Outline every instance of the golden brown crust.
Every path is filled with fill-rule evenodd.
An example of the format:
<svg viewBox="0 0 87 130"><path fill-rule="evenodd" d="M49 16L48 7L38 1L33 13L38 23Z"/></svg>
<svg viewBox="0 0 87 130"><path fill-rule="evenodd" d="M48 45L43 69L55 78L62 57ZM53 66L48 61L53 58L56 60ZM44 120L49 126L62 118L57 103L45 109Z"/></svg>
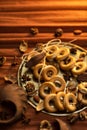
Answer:
<svg viewBox="0 0 87 130"><path fill-rule="evenodd" d="M36 65L33 69L33 73L35 77L35 78L40 79L38 78L42 79L42 75L40 75L41 70L43 67L43 63L40 63Z"/></svg>
<svg viewBox="0 0 87 130"><path fill-rule="evenodd" d="M57 75L58 71L59 70L55 69L57 68L52 65L47 65L49 66L44 67L43 72L43 77L45 81L48 81L56 75Z"/></svg>
<svg viewBox="0 0 87 130"><path fill-rule="evenodd" d="M77 85L79 91L82 93L83 93L87 94L87 82L83 82L79 84L78 83L78 87Z"/></svg>
<svg viewBox="0 0 87 130"><path fill-rule="evenodd" d="M56 93L56 89L54 84L51 82L44 82L44 84L43 82L39 88L39 93L42 98L44 98L48 95L52 93Z"/></svg>
<svg viewBox="0 0 87 130"><path fill-rule="evenodd" d="M46 58L49 60L54 60L52 59L56 57L59 50L59 48L55 45L50 45L52 46L48 46L46 49L47 53L46 51Z"/></svg>
<svg viewBox="0 0 87 130"><path fill-rule="evenodd" d="M72 72L74 75L78 75L81 74L86 71L87 67L86 63L83 61L78 61L80 62L76 62L74 67L72 68Z"/></svg>
<svg viewBox="0 0 87 130"><path fill-rule="evenodd" d="M76 110L76 105L77 101L76 96L72 93L67 93L64 99L64 105L65 107L68 112L72 112Z"/></svg>
<svg viewBox="0 0 87 130"><path fill-rule="evenodd" d="M84 94L80 92L78 92L78 97L77 98L79 102L85 105L87 105L87 97L86 99L87 94Z"/></svg>
<svg viewBox="0 0 87 130"><path fill-rule="evenodd" d="M58 55L57 53L56 59L60 61L60 60L64 60L65 59L69 56L70 52L68 48L64 47L60 47L62 48L59 48Z"/></svg>
<svg viewBox="0 0 87 130"><path fill-rule="evenodd" d="M69 70L73 68L75 64L76 60L75 59L73 56L69 55L69 57L67 59L60 62L60 68L64 70Z"/></svg>
<svg viewBox="0 0 87 130"><path fill-rule="evenodd" d="M65 109L64 104L65 93L63 92L58 92L56 95L56 101L55 99L56 107L61 111L63 111Z"/></svg>
<svg viewBox="0 0 87 130"><path fill-rule="evenodd" d="M64 90L66 85L66 83L64 79L62 77L58 76L55 76L49 81L54 83L56 87L56 91L59 92Z"/></svg>
<svg viewBox="0 0 87 130"><path fill-rule="evenodd" d="M44 101L44 105L45 109L49 112L55 112L59 109L56 108L55 102L56 94L50 94L46 96Z"/></svg>

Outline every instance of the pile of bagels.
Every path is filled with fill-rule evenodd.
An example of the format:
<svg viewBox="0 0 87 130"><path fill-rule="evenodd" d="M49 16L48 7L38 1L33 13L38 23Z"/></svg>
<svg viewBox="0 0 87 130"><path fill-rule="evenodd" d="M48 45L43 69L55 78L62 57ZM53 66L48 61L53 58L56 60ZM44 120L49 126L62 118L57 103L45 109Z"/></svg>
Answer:
<svg viewBox="0 0 87 130"><path fill-rule="evenodd" d="M37 64L33 67L33 75L35 79L39 82L38 89L38 94L40 97L44 102L44 109L48 112L52 112L52 113L61 111L62 112L74 112L76 109L77 111L77 105L80 103L84 104L82 105L87 105L87 82L78 82L76 78L77 78L77 76L82 74L86 72L87 70L87 52L78 48L78 47L61 44L60 45L56 44L49 44L49 45L44 47L42 51L43 51L46 53L44 58ZM75 90L73 91L68 90L67 85L70 81L75 81L76 83ZM67 72L68 74L68 72L72 75L69 80L65 80L63 74Z"/></svg>

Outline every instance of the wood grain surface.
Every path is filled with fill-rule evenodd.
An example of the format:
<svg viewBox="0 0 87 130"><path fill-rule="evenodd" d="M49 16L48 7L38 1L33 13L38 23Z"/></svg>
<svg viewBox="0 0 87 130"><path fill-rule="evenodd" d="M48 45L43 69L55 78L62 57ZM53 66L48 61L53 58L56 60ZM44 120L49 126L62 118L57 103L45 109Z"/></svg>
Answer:
<svg viewBox="0 0 87 130"><path fill-rule="evenodd" d="M63 34L61 37L57 37L63 41L69 41L76 40L72 43L79 45L84 48L87 49L87 1L85 0L33 0L0 0L0 56L6 56L7 59L4 65L0 67L0 84L4 83L5 84L3 80L3 77L7 75L13 75L17 76L17 74L18 68L21 62L21 58L22 54L19 50L19 46L22 41L24 40L28 43L29 47L29 51L34 48L37 43L45 43L49 40L55 38L54 34L57 28L62 28L63 30ZM17 122L9 126L0 126L0 130L39 130L40 121L46 119L50 121L51 122L53 122L56 117L50 116L41 112L36 113L35 109L29 105L28 104L26 113L26 117L31 119L30 123L25 125L22 123L22 119ZM77 129L82 130L86 130L87 122L87 121L78 121L74 124L70 126L72 130L76 130ZM34 27L38 28L39 32L37 35L33 36L30 34L30 30L33 26L34 29ZM12 63L14 59L14 56L16 56L19 64L14 67L11 66ZM73 32L78 29L78 30L82 30L82 32L80 35L75 35ZM67 122L67 118L65 117L57 117L59 118L66 122Z"/></svg>

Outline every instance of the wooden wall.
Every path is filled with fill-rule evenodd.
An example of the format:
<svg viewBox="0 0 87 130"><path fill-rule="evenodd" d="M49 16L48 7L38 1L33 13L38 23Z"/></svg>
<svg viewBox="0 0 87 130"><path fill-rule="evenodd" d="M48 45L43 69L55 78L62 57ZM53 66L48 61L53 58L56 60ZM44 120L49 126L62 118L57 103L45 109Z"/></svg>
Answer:
<svg viewBox="0 0 87 130"><path fill-rule="evenodd" d="M53 35L57 27L58 29L59 27L63 29L64 33L61 38L61 39L65 41L69 41L75 38L77 38L80 43L80 45L84 43L85 48L86 47L87 35L86 31L87 29L87 1L85 0L13 0L15 1L9 0L0 0L0 43L3 43L3 45L0 45L1 46L2 46L7 42L9 47L10 42L11 43L15 43L14 46L16 45L16 47L21 40L26 40L32 42L45 42L55 37ZM33 37L30 36L29 31L31 27L38 27L39 31L39 33L37 36ZM80 29L84 32L79 36L78 37L73 35L73 30L75 30L76 29Z"/></svg>

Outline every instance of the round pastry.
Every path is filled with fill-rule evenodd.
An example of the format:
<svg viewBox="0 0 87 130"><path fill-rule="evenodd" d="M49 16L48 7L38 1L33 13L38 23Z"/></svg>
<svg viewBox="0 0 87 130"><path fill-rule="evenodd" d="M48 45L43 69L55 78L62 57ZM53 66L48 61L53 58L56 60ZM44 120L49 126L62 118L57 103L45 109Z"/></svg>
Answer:
<svg viewBox="0 0 87 130"><path fill-rule="evenodd" d="M72 73L76 75L78 75L86 71L87 67L86 63L82 61L78 61L80 62L76 62L74 67L72 69Z"/></svg>
<svg viewBox="0 0 87 130"><path fill-rule="evenodd" d="M60 65L61 69L65 70L69 70L73 68L75 64L76 61L74 57L70 55L68 56L70 57L68 57L64 60L60 62Z"/></svg>
<svg viewBox="0 0 87 130"><path fill-rule="evenodd" d="M83 82L79 84L78 85L78 90L82 93L87 94L87 82Z"/></svg>
<svg viewBox="0 0 87 130"><path fill-rule="evenodd" d="M78 101L84 104L85 105L87 105L87 94L84 94L80 92L78 92L78 98L77 96Z"/></svg>
<svg viewBox="0 0 87 130"><path fill-rule="evenodd" d="M70 115L72 112L77 113L81 111L86 108L84 104L86 104L87 105L86 99L87 95L87 81L86 83L87 75L86 76L87 68L87 51L79 46L71 43L75 40L73 40L69 42L63 42L59 39L54 39L50 41L46 43L47 44L43 43L42 48L36 47L30 52L28 54L24 54L23 60L19 68L18 77L18 82L19 86L22 86L29 96L28 100L31 105L36 108L36 110L40 111L47 113L51 115L62 116ZM29 91L33 88L26 86L28 82L34 83L35 89L35 91L31 94ZM37 102L31 97L35 94L40 98L37 100L42 102ZM82 81L82 79L84 80L86 81ZM81 104L79 104L80 102L81 100Z"/></svg>
<svg viewBox="0 0 87 130"><path fill-rule="evenodd" d="M40 73L43 67L43 63L40 63L36 65L33 69L33 73L35 77L35 78L40 79L38 78L42 79L42 73L40 76Z"/></svg>
<svg viewBox="0 0 87 130"><path fill-rule="evenodd" d="M56 68L57 67L55 67L52 65L46 65L48 66L44 67L43 72L43 78L46 82L47 81L54 77L58 72Z"/></svg>
<svg viewBox="0 0 87 130"><path fill-rule="evenodd" d="M49 81L52 82L55 84L56 90L58 92L63 91L65 88L66 84L65 80L61 77L57 75L58 76L55 76Z"/></svg>
<svg viewBox="0 0 87 130"><path fill-rule="evenodd" d="M67 58L69 56L70 52L68 48L62 47L61 48L60 47L56 57L57 60L63 60Z"/></svg>
<svg viewBox="0 0 87 130"><path fill-rule="evenodd" d="M65 93L63 92L58 92L56 96L56 101L55 99L56 107L61 111L63 111L65 109L64 105L64 101Z"/></svg>
<svg viewBox="0 0 87 130"><path fill-rule="evenodd" d="M66 109L68 112L72 112L76 110L76 105L77 101L76 96L72 93L67 93L65 96L64 101L64 105Z"/></svg>
<svg viewBox="0 0 87 130"><path fill-rule="evenodd" d="M44 100L44 105L45 109L49 112L56 112L57 110L55 103L56 94L50 94L46 96Z"/></svg>
<svg viewBox="0 0 87 130"><path fill-rule="evenodd" d="M86 54L86 52L80 52L79 58L85 58Z"/></svg>
<svg viewBox="0 0 87 130"><path fill-rule="evenodd" d="M42 98L46 97L47 95L52 93L56 93L56 89L54 84L51 82L44 82L44 84L43 82L39 88L39 93Z"/></svg>
<svg viewBox="0 0 87 130"><path fill-rule="evenodd" d="M53 45L49 46L45 49L47 50L46 54L46 58L49 60L51 60L56 57L57 54L59 49L56 45Z"/></svg>

